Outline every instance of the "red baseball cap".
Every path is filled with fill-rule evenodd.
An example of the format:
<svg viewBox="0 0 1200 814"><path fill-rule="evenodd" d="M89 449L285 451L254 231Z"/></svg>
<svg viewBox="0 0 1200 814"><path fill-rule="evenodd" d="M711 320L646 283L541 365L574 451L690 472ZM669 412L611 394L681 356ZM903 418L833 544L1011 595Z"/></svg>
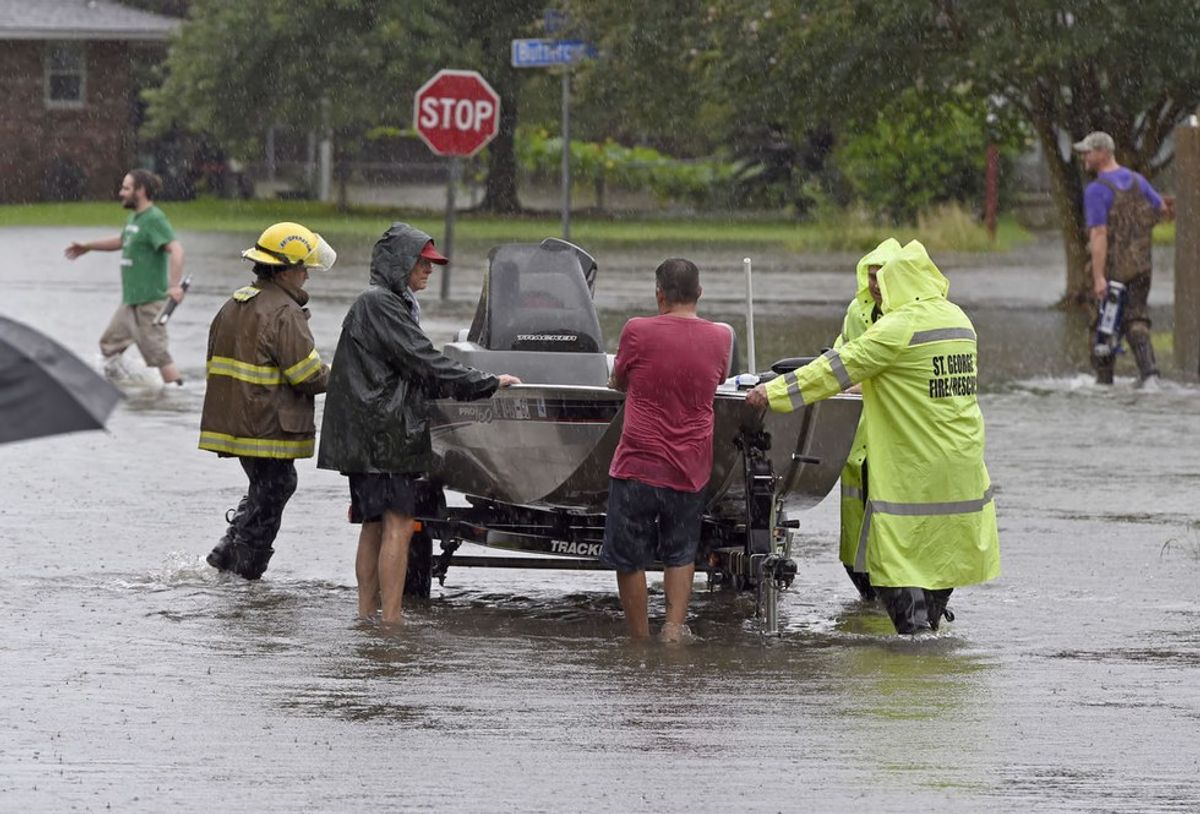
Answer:
<svg viewBox="0 0 1200 814"><path fill-rule="evenodd" d="M449 262L447 258L437 251L434 244L434 242L431 238L424 247L420 254L420 257L427 259L434 263L441 265L445 265Z"/></svg>

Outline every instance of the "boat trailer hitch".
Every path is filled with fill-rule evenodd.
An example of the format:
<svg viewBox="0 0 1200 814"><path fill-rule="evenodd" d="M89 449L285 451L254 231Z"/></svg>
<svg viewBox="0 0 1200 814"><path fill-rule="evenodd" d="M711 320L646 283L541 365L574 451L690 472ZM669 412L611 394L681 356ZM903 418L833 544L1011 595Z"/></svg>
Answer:
<svg viewBox="0 0 1200 814"><path fill-rule="evenodd" d="M442 553L433 558L432 569L431 576L438 580L439 586L444 586L446 577L454 554L461 545L461 540L451 538L451 539L441 541L441 545Z"/></svg>
<svg viewBox="0 0 1200 814"><path fill-rule="evenodd" d="M763 621L764 626L763 633L769 636L779 635L779 619L778 612L779 594L790 587L797 573L797 563L787 554L791 543L785 543L781 552L770 554L761 561L761 577L758 585L757 614Z"/></svg>
<svg viewBox="0 0 1200 814"><path fill-rule="evenodd" d="M771 448L771 438L768 432L760 430L752 432L742 431L735 439L735 444L742 453L744 468L746 511L746 530L745 551L747 556L752 558L758 555L765 555L771 553L771 537L774 524L776 479L770 462L765 453Z"/></svg>
<svg viewBox="0 0 1200 814"><path fill-rule="evenodd" d="M792 559L779 553L775 553L766 557L762 562L762 575L764 580L773 582L779 590L785 590L790 587L797 574L798 568L796 562Z"/></svg>
<svg viewBox="0 0 1200 814"><path fill-rule="evenodd" d="M743 455L746 504L745 560L750 564L751 579L756 588L756 616L764 620L764 634L777 635L779 631L778 609L779 593L789 588L797 575L798 566L790 556L792 530L799 525L796 521L779 522L782 512L775 493L778 479L766 454L771 447L771 436L763 430L750 432L742 431L734 440Z"/></svg>

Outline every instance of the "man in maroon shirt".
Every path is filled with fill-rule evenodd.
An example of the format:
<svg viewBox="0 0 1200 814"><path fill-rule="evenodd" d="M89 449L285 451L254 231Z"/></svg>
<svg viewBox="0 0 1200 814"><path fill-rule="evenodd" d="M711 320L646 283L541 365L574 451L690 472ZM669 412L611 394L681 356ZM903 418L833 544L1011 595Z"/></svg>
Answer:
<svg viewBox="0 0 1200 814"><path fill-rule="evenodd" d="M645 569L657 559L663 563L666 616L661 635L665 641L678 641L688 634L685 624L704 505L704 493L712 466L713 400L716 389L728 372L732 340L730 328L697 317L696 308L701 292L698 267L686 259L667 259L655 270L658 316L631 318L622 331L610 386L627 392L622 435L610 467L610 491L601 561L616 569L619 593L632 637L649 637Z"/></svg>

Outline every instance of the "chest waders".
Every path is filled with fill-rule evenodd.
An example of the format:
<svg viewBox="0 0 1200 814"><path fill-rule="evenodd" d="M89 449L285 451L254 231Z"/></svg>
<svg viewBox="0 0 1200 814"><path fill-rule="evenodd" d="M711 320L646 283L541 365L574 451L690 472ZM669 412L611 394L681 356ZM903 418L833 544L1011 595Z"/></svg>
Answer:
<svg viewBox="0 0 1200 814"><path fill-rule="evenodd" d="M1150 286L1152 262L1152 231L1158 216L1136 178L1128 189L1120 189L1107 179L1098 179L1113 192L1113 202L1108 215L1108 255L1105 274L1109 282L1109 291L1099 305L1091 351L1091 360L1098 384L1111 384L1122 335L1128 342L1139 371L1140 383L1159 374L1150 338L1150 322L1147 303Z"/></svg>

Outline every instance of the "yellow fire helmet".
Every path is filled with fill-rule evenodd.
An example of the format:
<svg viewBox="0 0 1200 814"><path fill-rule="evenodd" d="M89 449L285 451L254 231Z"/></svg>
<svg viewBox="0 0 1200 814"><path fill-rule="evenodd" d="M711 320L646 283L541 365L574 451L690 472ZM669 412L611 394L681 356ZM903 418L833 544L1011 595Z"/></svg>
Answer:
<svg viewBox="0 0 1200 814"><path fill-rule="evenodd" d="M268 227L260 236L255 246L242 252L242 258L258 263L275 266L290 266L301 265L310 270L329 270L336 261L336 251L317 234L300 224L292 222L281 222Z"/></svg>

